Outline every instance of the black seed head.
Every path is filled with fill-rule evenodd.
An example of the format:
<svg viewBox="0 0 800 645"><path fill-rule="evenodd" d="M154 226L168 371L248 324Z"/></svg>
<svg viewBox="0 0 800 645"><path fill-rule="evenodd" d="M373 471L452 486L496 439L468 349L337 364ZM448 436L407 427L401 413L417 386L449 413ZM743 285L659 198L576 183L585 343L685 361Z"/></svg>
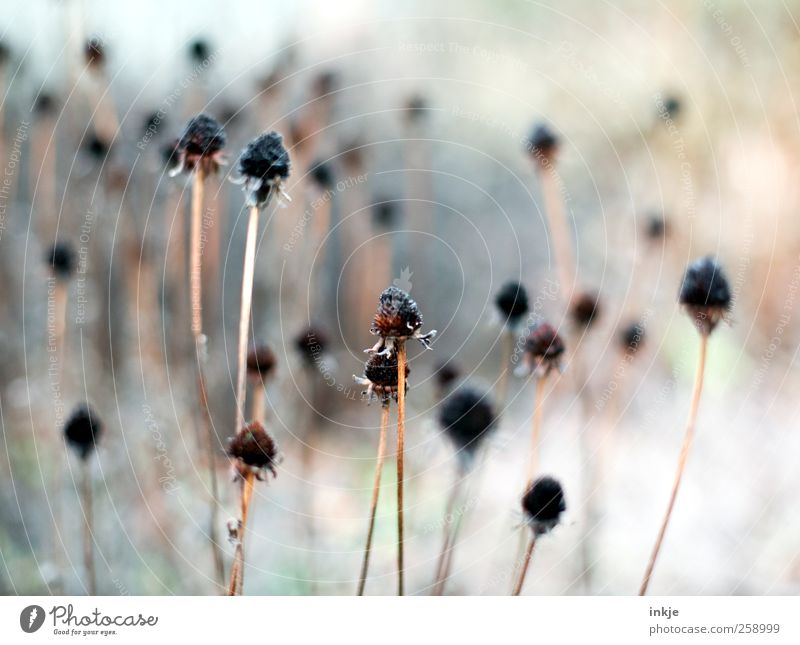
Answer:
<svg viewBox="0 0 800 645"><path fill-rule="evenodd" d="M408 293L397 287L391 286L383 291L380 297L378 309L372 323L371 332L382 337L404 339L411 336L422 326L423 320L416 302L410 297Z"/></svg>
<svg viewBox="0 0 800 645"><path fill-rule="evenodd" d="M238 165L238 169L245 185L245 189L248 193L248 203L252 205L263 206L267 204L276 193L280 191L281 183L289 176L290 166L290 160L281 135L276 132L270 132L260 136L249 144L241 154Z"/></svg>
<svg viewBox="0 0 800 645"><path fill-rule="evenodd" d="M211 46L208 41L202 38L197 38L189 43L188 52L190 58L192 62L199 65L207 62L211 55Z"/></svg>
<svg viewBox="0 0 800 645"><path fill-rule="evenodd" d="M335 178L330 164L322 160L313 163L309 171L309 176L317 187L322 190L329 190L333 188L335 184Z"/></svg>
<svg viewBox="0 0 800 645"><path fill-rule="evenodd" d="M150 133L157 134L161 128L162 129L165 124L165 120L162 114L156 111L146 115L143 122L143 133Z"/></svg>
<svg viewBox="0 0 800 645"><path fill-rule="evenodd" d="M51 94L43 92L38 94L35 100L33 108L35 113L40 116L48 116L54 113L58 105L56 98Z"/></svg>
<svg viewBox="0 0 800 645"><path fill-rule="evenodd" d="M644 342L645 336L645 328L639 323L631 323L623 329L620 335L620 340L623 350L632 354L638 351Z"/></svg>
<svg viewBox="0 0 800 645"><path fill-rule="evenodd" d="M439 422L461 456L470 461L483 441L494 427L497 419L495 411L488 395L470 387L464 386L450 394L443 403L440 411Z"/></svg>
<svg viewBox="0 0 800 645"><path fill-rule="evenodd" d="M91 37L86 43L84 49L84 55L87 65L94 67L101 67L105 62L106 55L103 41L98 37Z"/></svg>
<svg viewBox="0 0 800 645"><path fill-rule="evenodd" d="M559 522L561 514L567 509L561 484L552 477L545 476L539 478L532 483L522 498L522 508L527 521L536 535L543 535L553 529Z"/></svg>
<svg viewBox="0 0 800 645"><path fill-rule="evenodd" d="M559 334L553 326L545 322L539 322L531 331L526 339L524 347L525 354L524 358L527 371L535 374L539 377L544 377L553 369L560 370L560 360L565 350L565 346Z"/></svg>
<svg viewBox="0 0 800 645"><path fill-rule="evenodd" d="M588 327L596 321L599 316L600 310L599 299L598 294L591 292L584 292L577 295L573 300L570 307L570 315L574 324L580 327Z"/></svg>
<svg viewBox="0 0 800 645"><path fill-rule="evenodd" d="M714 258L708 256L699 259L689 265L684 276L679 295L679 302L685 306L701 334L708 335L724 317L731 307L731 294L728 282L720 266Z"/></svg>
<svg viewBox="0 0 800 645"><path fill-rule="evenodd" d="M310 326L303 330L295 337L294 344L303 361L307 365L314 365L325 355L328 350L328 338L326 333L318 327Z"/></svg>
<svg viewBox="0 0 800 645"><path fill-rule="evenodd" d="M75 409L64 427L64 434L68 443L76 452L81 459L86 459L94 449L103 431L103 426L96 414L88 405L82 405Z"/></svg>
<svg viewBox="0 0 800 645"><path fill-rule="evenodd" d="M534 127L526 143L526 148L531 156L536 160L543 162L552 160L558 148L559 142L558 138L552 130L545 124L537 124Z"/></svg>
<svg viewBox="0 0 800 645"><path fill-rule="evenodd" d="M500 289L495 298L495 303L500 313L503 320L509 324L514 325L518 323L527 313L529 309L528 297L525 288L520 284L516 282L507 282Z"/></svg>
<svg viewBox="0 0 800 645"><path fill-rule="evenodd" d="M397 203L389 199L379 199L372 208L372 221L375 226L383 229L387 229L391 228L395 225L398 215Z"/></svg>
<svg viewBox="0 0 800 645"><path fill-rule="evenodd" d="M461 376L461 372L457 365L452 361L449 361L443 364L438 365L435 371L435 375L436 383L440 390L440 392L447 392Z"/></svg>
<svg viewBox="0 0 800 645"><path fill-rule="evenodd" d="M388 404L390 398L397 400L398 386L398 366L396 354L389 355L381 354L373 354L366 362L364 368L364 378L356 378L356 382L367 387L367 390L363 393L367 399L377 396L384 404ZM410 373L410 369L406 363L405 374L407 379ZM406 379L406 390L409 383Z"/></svg>
<svg viewBox="0 0 800 645"><path fill-rule="evenodd" d="M274 473L278 460L278 449L274 440L259 422L253 421L237 433L229 442L228 454L235 459L239 460L242 464L255 470L267 469Z"/></svg>
<svg viewBox="0 0 800 645"><path fill-rule="evenodd" d="M85 139L83 149L88 155L97 161L103 161L108 156L110 149L109 143L102 139L97 134L93 133Z"/></svg>
<svg viewBox="0 0 800 645"><path fill-rule="evenodd" d="M45 253L45 261L49 266L55 276L61 279L69 279L74 271L76 264L76 256L71 244L63 241L56 241Z"/></svg>
<svg viewBox="0 0 800 645"><path fill-rule="evenodd" d="M645 233L648 239L652 241L658 241L666 238L668 231L668 225L666 220L662 214L653 213L648 216L645 226Z"/></svg>
<svg viewBox="0 0 800 645"><path fill-rule="evenodd" d="M663 109L667 116L675 120L680 114L682 106L680 99L674 95L667 95L663 102Z"/></svg>
<svg viewBox="0 0 800 645"><path fill-rule="evenodd" d="M190 159L195 161L212 157L220 152L225 146L227 142L227 136L218 121L206 114L200 114L189 121L179 140L179 149Z"/></svg>
<svg viewBox="0 0 800 645"><path fill-rule="evenodd" d="M247 375L253 380L257 382L261 382L274 373L276 367L277 361L276 357L271 347L265 344L259 344L248 353L246 364Z"/></svg>

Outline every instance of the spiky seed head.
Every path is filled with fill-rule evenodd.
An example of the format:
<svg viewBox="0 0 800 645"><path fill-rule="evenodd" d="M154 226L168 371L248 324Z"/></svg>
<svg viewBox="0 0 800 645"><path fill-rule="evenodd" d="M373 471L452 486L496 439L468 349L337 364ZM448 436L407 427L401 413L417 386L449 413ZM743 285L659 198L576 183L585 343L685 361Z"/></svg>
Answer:
<svg viewBox="0 0 800 645"><path fill-rule="evenodd" d="M243 465L257 472L267 470L276 475L275 468L279 461L279 455L277 445L272 437L258 421L252 421L229 440L228 454Z"/></svg>
<svg viewBox="0 0 800 645"><path fill-rule="evenodd" d="M543 535L549 532L559 523L561 515L566 509L566 505L562 486L555 478L544 476L535 480L528 488L522 498L522 507L525 519L536 536Z"/></svg>
<svg viewBox="0 0 800 645"><path fill-rule="evenodd" d="M548 375L552 369L560 370L560 362L565 350L564 342L555 328L547 322L539 322L531 330L525 341L523 363L521 374L533 374L540 378Z"/></svg>
<svg viewBox="0 0 800 645"><path fill-rule="evenodd" d="M598 318L601 311L598 293L587 291L578 294L572 301L570 307L570 315L573 322L576 326L587 328L593 324Z"/></svg>
<svg viewBox="0 0 800 645"><path fill-rule="evenodd" d="M503 321L507 324L514 326L528 313L529 307L528 296L524 286L516 282L510 281L503 285L496 295L495 299L495 303Z"/></svg>
<svg viewBox="0 0 800 645"><path fill-rule="evenodd" d="M216 119L204 113L196 116L189 121L179 138L177 146L178 158L178 165L169 173L172 177L183 171L190 172L199 167L207 174L216 173L219 167L224 162L222 151L227 143L227 136L223 128Z"/></svg>
<svg viewBox="0 0 800 645"><path fill-rule="evenodd" d="M371 330L373 334L384 337L405 338L411 335L422 326L423 320L417 304L406 291L392 285L384 290L380 295L378 308L373 320Z"/></svg>
<svg viewBox="0 0 800 645"><path fill-rule="evenodd" d="M398 387L398 366L396 354L389 355L381 354L372 354L364 365L364 377L353 376L356 383L367 388L362 394L368 402L377 397L383 404L388 404L390 397L397 401ZM405 369L405 375L407 380L410 373L410 369L407 363ZM406 390L409 382L406 380Z"/></svg>
<svg viewBox="0 0 800 645"><path fill-rule="evenodd" d="M475 454L484 440L495 426L497 417L494 407L488 395L471 387L463 386L447 396L440 409L439 420L441 426L454 445L463 466L470 466Z"/></svg>
<svg viewBox="0 0 800 645"><path fill-rule="evenodd" d="M67 442L81 459L87 459L94 449L104 429L97 415L89 405L81 405L76 408L68 419L64 428L64 435Z"/></svg>
<svg viewBox="0 0 800 645"><path fill-rule="evenodd" d="M258 137L247 145L241 155L238 163L239 181L244 184L248 205L261 208L265 206L277 195L282 193L282 183L288 178L290 170L290 160L281 135L276 132L269 132Z"/></svg>
<svg viewBox="0 0 800 645"><path fill-rule="evenodd" d="M322 359L327 352L329 347L329 343L327 333L317 326L312 325L305 328L295 337L294 342L295 347L305 365L312 366Z"/></svg>
<svg viewBox="0 0 800 645"><path fill-rule="evenodd" d="M533 159L543 164L552 161L558 149L559 143L558 138L548 125L541 123L535 125L526 143L526 148Z"/></svg>
<svg viewBox="0 0 800 645"><path fill-rule="evenodd" d="M270 346L266 344L259 344L248 352L246 363L246 371L251 380L256 382L260 382L266 379L274 373L276 367L277 361L275 354Z"/></svg>
<svg viewBox="0 0 800 645"><path fill-rule="evenodd" d="M695 261L687 267L679 293L679 301L687 310L699 332L703 335L709 335L730 310L732 298L728 282L718 262L712 256L706 256Z"/></svg>
<svg viewBox="0 0 800 645"><path fill-rule="evenodd" d="M620 334L620 342L623 350L631 354L635 353L640 349L644 342L645 336L645 329L643 325L637 322L633 322L624 327Z"/></svg>
<svg viewBox="0 0 800 645"><path fill-rule="evenodd" d="M95 36L91 38L85 43L84 50L85 63L91 67L98 68L102 66L105 62L106 55L105 50L105 46L101 38Z"/></svg>
<svg viewBox="0 0 800 645"><path fill-rule="evenodd" d="M76 255L71 244L64 241L56 241L45 253L45 260L52 272L57 278L65 280L69 279L75 270L76 262Z"/></svg>

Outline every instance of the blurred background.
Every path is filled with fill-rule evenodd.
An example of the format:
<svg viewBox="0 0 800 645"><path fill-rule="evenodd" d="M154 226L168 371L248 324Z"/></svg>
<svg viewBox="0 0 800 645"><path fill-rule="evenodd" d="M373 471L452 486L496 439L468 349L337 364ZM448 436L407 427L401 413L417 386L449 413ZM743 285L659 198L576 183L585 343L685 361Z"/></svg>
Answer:
<svg viewBox="0 0 800 645"><path fill-rule="evenodd" d="M420 306L427 330L439 330L432 352L409 344L411 373L407 404L407 592L430 594L445 525L461 523L447 594L508 594L512 583L534 398L532 378L511 376L505 401L498 401L504 328L493 299L507 280L525 285L534 319L545 318L561 330L569 347L562 375L547 380L540 465L564 485L568 508L563 524L538 545L525 588L528 594L635 594L668 499L689 403L699 338L675 298L685 265L702 254L718 256L735 292L732 315L711 339L698 435L650 591L665 594L788 594L800 592L798 387L800 228L798 217L800 6L795 2L674 1L666 5L635 2L365 2L137 2L31 0L6 6L0 19L2 123L0 204L0 591L5 594L86 593L81 536L85 516L78 463L60 433L74 406L89 401L106 428L90 463L94 510L93 552L100 594L218 594L208 545L209 483L199 440L187 266L191 180L167 175L168 153L190 116L205 111L225 125L228 163L206 186L203 246L204 313L209 355L207 375L215 442L220 544L229 568L225 523L239 511L226 452L233 417L236 347L246 216L242 191L230 182L241 147L265 130L281 132L293 162L285 203L260 217L251 332L276 351L277 373L266 383L267 425L285 455L275 480L257 484L249 527L245 589L248 594L354 594L366 533L381 406L367 406L351 376L361 374L378 294L391 283L408 291ZM443 397L442 365L460 370L452 388L466 383L493 395L500 417L454 515L445 518L445 503L456 478L456 457L437 420ZM557 166L575 260L573 284L560 284L536 168L524 146L534 124L544 122L561 138ZM394 453L390 432L367 594L395 592ZM584 289L599 293L598 315L586 330L570 328L565 302ZM56 239L73 245L78 269L66 284L51 275L45 256ZM309 361L295 342L312 324L326 351ZM634 356L619 339L630 323L640 323L645 339ZM67 293L63 351L56 351L58 295ZM102 44L102 56L85 57L90 37Z"/></svg>

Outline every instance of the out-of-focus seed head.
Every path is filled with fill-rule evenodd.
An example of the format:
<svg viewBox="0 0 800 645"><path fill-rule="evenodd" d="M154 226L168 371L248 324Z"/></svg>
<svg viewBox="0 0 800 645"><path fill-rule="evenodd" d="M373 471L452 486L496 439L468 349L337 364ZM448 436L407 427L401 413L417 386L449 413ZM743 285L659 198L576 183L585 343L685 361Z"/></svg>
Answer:
<svg viewBox="0 0 800 645"><path fill-rule="evenodd" d="M699 332L703 335L709 335L730 310L732 299L728 282L718 262L712 256L706 256L695 261L689 265L685 273L679 294L679 301L687 310Z"/></svg>
<svg viewBox="0 0 800 645"><path fill-rule="evenodd" d="M317 98L325 97L335 91L338 81L338 75L333 70L326 70L315 77L312 83L312 94Z"/></svg>
<svg viewBox="0 0 800 645"><path fill-rule="evenodd" d="M461 376L461 371L457 365L451 360L437 366L434 375L437 386L441 395L450 390L456 382Z"/></svg>
<svg viewBox="0 0 800 645"><path fill-rule="evenodd" d="M146 115L143 121L143 135L150 137L157 135L164 126L165 124L165 116L159 111L155 111Z"/></svg>
<svg viewBox="0 0 800 645"><path fill-rule="evenodd" d="M380 296L378 308L373 320L370 331L381 338L375 346L367 351L391 354L394 350L395 344L413 338L419 340L426 348L430 348L430 342L436 334L435 330L426 334L420 332L423 321L421 313L416 302L403 290L395 286L391 286L384 290Z"/></svg>
<svg viewBox="0 0 800 645"><path fill-rule="evenodd" d="M42 117L50 116L54 114L58 106L58 102L54 95L44 92L42 92L37 95L33 106L33 110L36 115Z"/></svg>
<svg viewBox="0 0 800 645"><path fill-rule="evenodd" d="M276 477L276 467L280 462L278 449L274 440L271 436L258 421L253 421L239 431L229 442L228 454L239 462L239 466L244 469L249 469L257 474L258 478L262 479L263 474L266 470Z"/></svg>
<svg viewBox="0 0 800 645"><path fill-rule="evenodd" d="M578 327L587 328L593 324L598 318L601 311L598 294L593 292L582 292L575 296L570 305L570 316L574 324Z"/></svg>
<svg viewBox="0 0 800 645"><path fill-rule="evenodd" d="M0 41L0 68L6 65L10 59L11 55L11 51L9 47L4 42Z"/></svg>
<svg viewBox="0 0 800 645"><path fill-rule="evenodd" d="M398 210L397 203L393 200L386 198L377 200L372 209L372 221L374 226L381 229L389 229L395 226L398 216Z"/></svg>
<svg viewBox="0 0 800 645"><path fill-rule="evenodd" d="M95 36L89 39L84 46L84 57L87 65L94 68L99 68L104 65L106 57L105 46L101 38Z"/></svg>
<svg viewBox="0 0 800 645"><path fill-rule="evenodd" d="M526 143L526 149L533 159L541 164L546 165L553 160L558 150L559 144L558 138L548 125L541 123L535 125Z"/></svg>
<svg viewBox="0 0 800 645"><path fill-rule="evenodd" d="M93 133L84 139L83 146L84 152L95 161L100 162L104 161L110 152L110 144L95 133Z"/></svg>
<svg viewBox="0 0 800 645"><path fill-rule="evenodd" d="M647 218L645 224L645 234L648 239L654 242L658 242L666 238L669 232L667 220L661 213L651 213Z"/></svg>
<svg viewBox="0 0 800 645"><path fill-rule="evenodd" d="M275 354L270 346L266 344L259 344L248 352L246 363L246 369L248 377L254 382L260 383L273 375L276 368L277 362Z"/></svg>
<svg viewBox="0 0 800 645"><path fill-rule="evenodd" d="M529 308L528 296L524 286L516 282L511 281L504 284L498 292L495 298L495 303L502 319L504 323L513 327L517 325L528 312Z"/></svg>
<svg viewBox="0 0 800 645"><path fill-rule="evenodd" d="M523 359L521 367L515 372L519 375L534 375L538 378L542 378L548 375L553 369L561 371L561 359L565 351L565 346L556 329L547 322L539 322L530 332L525 341Z"/></svg>
<svg viewBox="0 0 800 645"><path fill-rule="evenodd" d="M294 341L295 347L306 366L313 366L319 363L328 351L329 345L327 334L320 328L312 325L304 329L295 337Z"/></svg>
<svg viewBox="0 0 800 645"><path fill-rule="evenodd" d="M288 178L290 170L290 160L281 135L276 132L270 132L260 136L247 145L240 157L238 164L240 177L237 181L242 184L247 196L247 205L262 208L268 205L276 195L282 195L288 199L283 190L283 182Z"/></svg>
<svg viewBox="0 0 800 645"><path fill-rule="evenodd" d="M529 486L522 499L522 507L525 520L537 537L548 533L559 524L561 514L567 510L562 486L555 478L544 476L537 479Z"/></svg>
<svg viewBox="0 0 800 645"><path fill-rule="evenodd" d="M45 253L45 261L50 268L54 276L60 279L65 280L69 279L75 270L76 262L76 255L71 244L64 241L56 241Z"/></svg>
<svg viewBox="0 0 800 645"><path fill-rule="evenodd" d="M323 160L320 160L312 164L309 170L309 176L317 187L322 191L330 190L335 186L335 180L333 172L330 164Z"/></svg>
<svg viewBox="0 0 800 645"><path fill-rule="evenodd" d="M674 120L679 117L682 109L682 105L680 99L674 95L667 95L663 101L663 111L665 115Z"/></svg>
<svg viewBox="0 0 800 645"><path fill-rule="evenodd" d="M645 338L645 329L643 325L637 322L633 322L623 328L620 334L620 340L623 350L630 354L634 354L640 349L644 342Z"/></svg>
<svg viewBox="0 0 800 645"><path fill-rule="evenodd" d="M211 44L205 39L200 37L190 41L188 48L188 52L190 59L194 64L201 65L207 63L211 57L212 51Z"/></svg>
<svg viewBox="0 0 800 645"><path fill-rule="evenodd" d="M473 463L476 452L496 424L497 416L492 403L488 395L471 387L464 386L449 394L440 409L439 420L441 426L454 445L462 467L468 467Z"/></svg>
<svg viewBox="0 0 800 645"><path fill-rule="evenodd" d="M190 172L199 167L207 174L216 173L220 165L225 162L222 153L227 141L227 136L222 126L213 118L206 114L200 114L189 121L178 141L178 164L170 173L170 177L185 171Z"/></svg>
<svg viewBox="0 0 800 645"><path fill-rule="evenodd" d="M95 448L96 444L103 432L104 428L97 415L89 405L81 405L75 409L67 421L64 430L64 435L68 444L77 454L82 459L86 460Z"/></svg>
<svg viewBox="0 0 800 645"><path fill-rule="evenodd" d="M398 367L396 354L390 356L378 354L372 354L365 364L363 377L354 376L354 381L358 384L367 388L361 395L370 403L374 398L379 398L384 405L388 405L390 398L397 400L398 388ZM410 373L410 369L406 363L405 374L407 379ZM409 382L406 380L406 390Z"/></svg>
<svg viewBox="0 0 800 645"><path fill-rule="evenodd" d="M409 123L414 124L421 122L428 112L428 105L423 95L415 94L408 99L405 106L405 113L406 119Z"/></svg>

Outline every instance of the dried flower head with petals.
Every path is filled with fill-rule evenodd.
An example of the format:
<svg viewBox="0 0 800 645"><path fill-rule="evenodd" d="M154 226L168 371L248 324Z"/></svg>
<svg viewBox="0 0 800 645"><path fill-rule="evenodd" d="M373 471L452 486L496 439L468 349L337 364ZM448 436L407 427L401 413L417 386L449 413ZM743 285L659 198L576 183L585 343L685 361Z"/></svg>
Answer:
<svg viewBox="0 0 800 645"><path fill-rule="evenodd" d="M516 326L528 312L529 308L528 296L524 286L516 282L511 281L504 284L495 296L495 303L502 319L504 323L512 327Z"/></svg>
<svg viewBox="0 0 800 645"><path fill-rule="evenodd" d="M597 319L601 311L599 297L597 293L588 291L577 294L572 301L570 305L570 316L574 324L579 327L587 328L593 324Z"/></svg>
<svg viewBox="0 0 800 645"><path fill-rule="evenodd" d="M706 256L690 264L685 273L679 294L679 301L687 310L699 332L703 335L709 335L730 310L732 298L728 282L718 262L712 256Z"/></svg>
<svg viewBox="0 0 800 645"><path fill-rule="evenodd" d="M259 344L248 353L246 361L246 369L248 377L255 383L260 383L268 378L275 372L277 361L275 354L270 346L266 344Z"/></svg>
<svg viewBox="0 0 800 645"><path fill-rule="evenodd" d="M368 388L361 394L369 403L377 397L385 406L392 397L397 402L398 386L398 371L397 358L395 354L390 356L379 354L372 354L365 364L363 377L353 376L355 383ZM410 369L406 363L405 373L407 378L410 373ZM408 381L406 381L406 390L408 387Z"/></svg>
<svg viewBox="0 0 800 645"><path fill-rule="evenodd" d="M265 470L277 477L276 467L280 462L280 457L276 443L271 436L258 421L252 421L229 440L228 455L237 460L237 465L240 473L244 470L249 470L257 475L258 479L263 481Z"/></svg>
<svg viewBox="0 0 800 645"><path fill-rule="evenodd" d="M93 409L87 405L81 405L75 409L67 421L64 430L64 435L67 442L76 452L81 459L85 460L96 447L96 443L103 432L103 426Z"/></svg>
<svg viewBox="0 0 800 645"><path fill-rule="evenodd" d="M373 320L370 331L374 335L380 336L380 340L371 348L365 351L375 352L391 355L397 342L403 342L411 338L418 340L426 348L430 348L431 341L437 333L435 330L424 334L421 331L423 320L417 304L406 291L394 286L390 286L381 293L378 308Z"/></svg>
<svg viewBox="0 0 800 645"><path fill-rule="evenodd" d="M289 196L283 191L283 182L288 178L290 170L290 160L281 135L276 132L270 132L260 136L248 144L241 155L238 164L238 169L240 176L234 183L243 184L243 188L247 195L246 202L249 207L265 208L277 194L289 200Z"/></svg>
<svg viewBox="0 0 800 645"><path fill-rule="evenodd" d="M561 514L567 510L562 486L555 478L544 476L535 480L526 491L522 499L522 507L525 521L537 537L548 533L559 524Z"/></svg>
<svg viewBox="0 0 800 645"><path fill-rule="evenodd" d="M439 421L441 426L456 449L462 467L469 467L473 463L475 454L487 436L496 425L497 417L492 403L488 395L472 387L464 386L449 395L440 408Z"/></svg>
<svg viewBox="0 0 800 645"><path fill-rule="evenodd" d="M525 341L524 347L523 362L516 372L519 375L535 375L538 379L546 376L554 369L560 371L561 367L560 361L565 349L563 341L555 328L546 322L539 322L530 332Z"/></svg>
<svg viewBox="0 0 800 645"><path fill-rule="evenodd" d="M76 263L76 255L71 244L63 241L56 241L47 251L45 255L45 260L55 277L65 280L70 278L75 269Z"/></svg>
<svg viewBox="0 0 800 645"><path fill-rule="evenodd" d="M177 144L178 164L169 172L170 176L175 176L184 171L190 172L199 167L207 174L216 173L220 165L225 163L222 151L227 142L227 136L222 126L213 118L206 114L200 114L190 120L180 137Z"/></svg>

